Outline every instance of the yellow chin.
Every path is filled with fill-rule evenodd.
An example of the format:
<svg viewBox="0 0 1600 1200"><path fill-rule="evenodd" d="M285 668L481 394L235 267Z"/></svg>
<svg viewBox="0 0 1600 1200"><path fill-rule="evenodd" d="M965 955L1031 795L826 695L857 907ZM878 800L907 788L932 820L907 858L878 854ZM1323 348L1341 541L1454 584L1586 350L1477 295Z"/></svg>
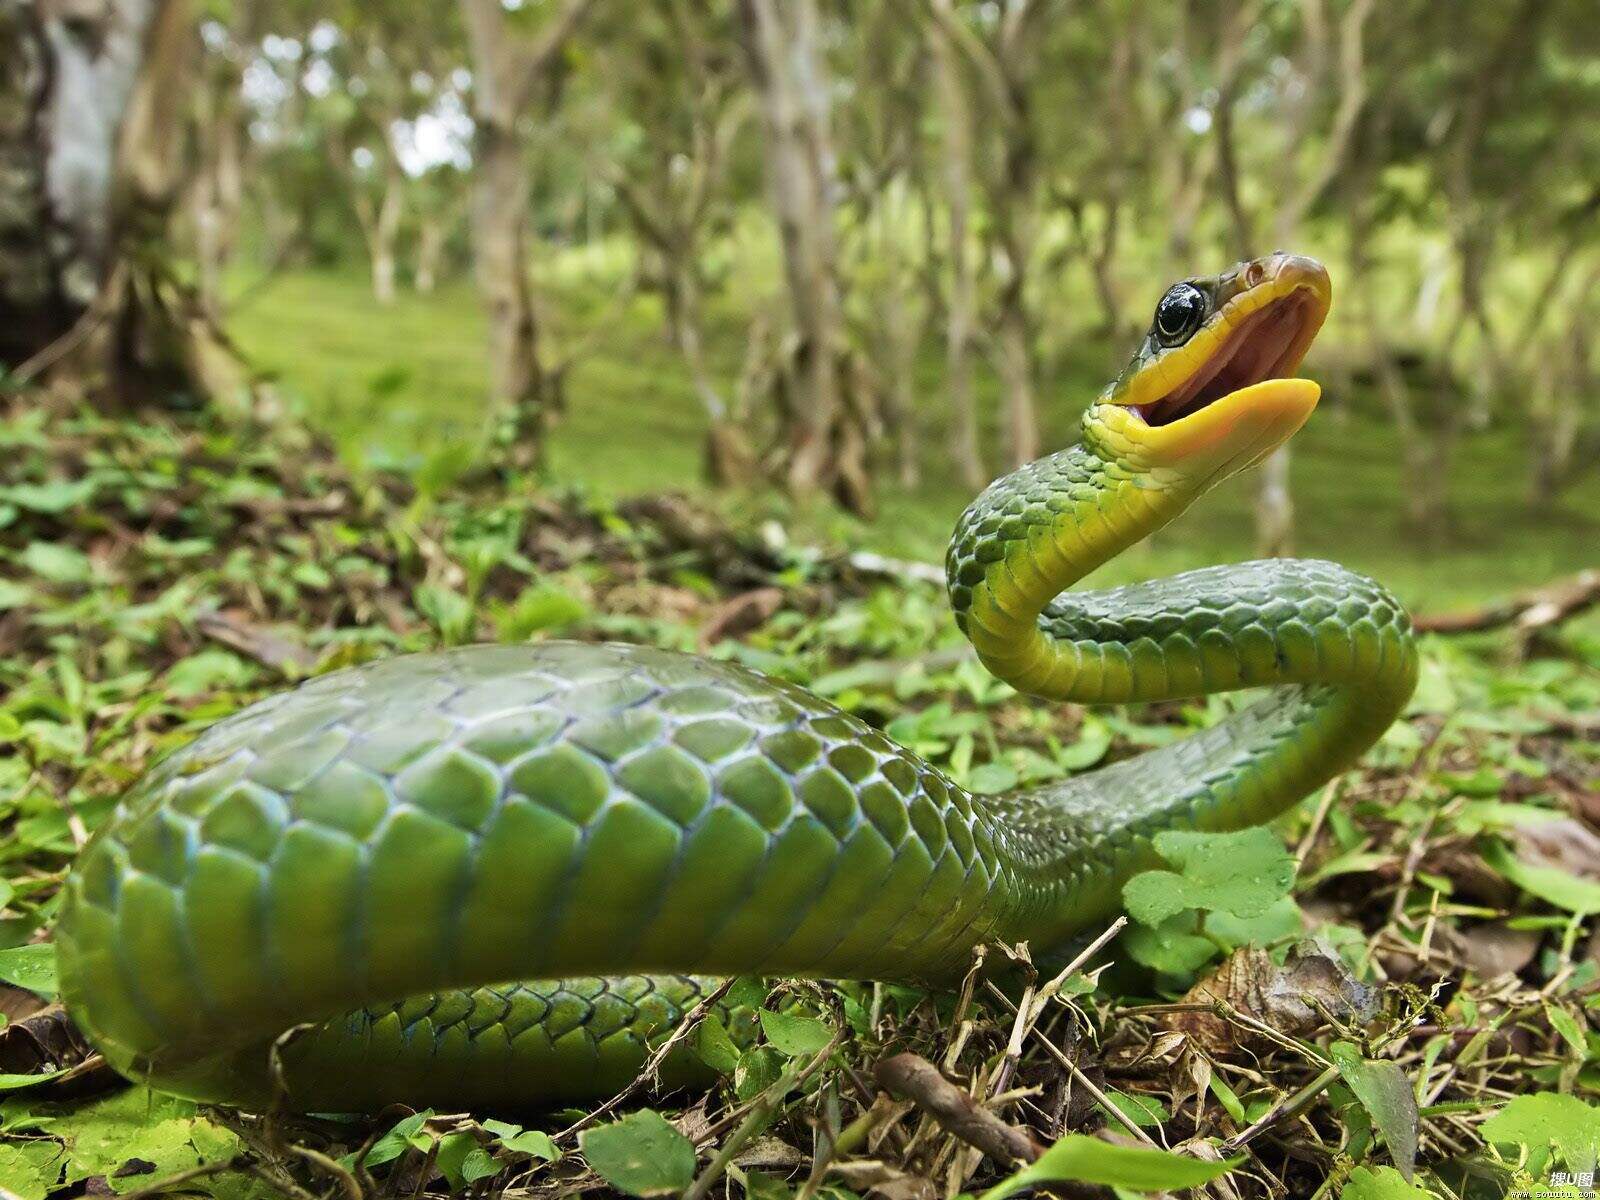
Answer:
<svg viewBox="0 0 1600 1200"><path fill-rule="evenodd" d="M1322 390L1314 381L1298 378L1269 379L1232 392L1197 411L1165 425L1150 426L1133 410L1118 404L1096 403L1084 417L1085 434L1099 453L1136 470L1173 472L1207 486L1261 461L1302 427L1317 405Z"/></svg>

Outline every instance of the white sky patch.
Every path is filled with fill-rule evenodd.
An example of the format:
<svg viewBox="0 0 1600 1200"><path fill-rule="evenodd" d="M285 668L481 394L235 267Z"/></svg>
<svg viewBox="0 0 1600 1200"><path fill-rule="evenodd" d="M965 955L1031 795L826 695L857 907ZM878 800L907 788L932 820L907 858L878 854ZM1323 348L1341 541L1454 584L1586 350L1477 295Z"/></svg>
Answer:
<svg viewBox="0 0 1600 1200"><path fill-rule="evenodd" d="M258 112L270 112L282 105L289 97L290 85L270 63L260 58L254 58L244 66L242 77L241 90L247 105Z"/></svg>
<svg viewBox="0 0 1600 1200"><path fill-rule="evenodd" d="M270 59L294 62L301 58L303 51L302 45L298 39L269 34L262 40L262 51Z"/></svg>
<svg viewBox="0 0 1600 1200"><path fill-rule="evenodd" d="M458 94L451 92L445 94L430 108L413 119L396 121L391 127L391 138L402 169L409 175L415 177L446 164L465 171L471 164L470 144L474 128L472 120Z"/></svg>
<svg viewBox="0 0 1600 1200"><path fill-rule="evenodd" d="M1210 131L1213 124L1213 115L1210 109L1202 105L1195 105L1188 109L1182 119L1185 126L1191 133L1202 135Z"/></svg>
<svg viewBox="0 0 1600 1200"><path fill-rule="evenodd" d="M324 98L331 93L335 84L335 72L327 61L319 58L312 61L302 75L301 84L307 94L319 99Z"/></svg>
<svg viewBox="0 0 1600 1200"><path fill-rule="evenodd" d="M312 30L308 37L308 42L312 51L318 54L326 54L339 44L342 35L337 25L328 20L321 20Z"/></svg>

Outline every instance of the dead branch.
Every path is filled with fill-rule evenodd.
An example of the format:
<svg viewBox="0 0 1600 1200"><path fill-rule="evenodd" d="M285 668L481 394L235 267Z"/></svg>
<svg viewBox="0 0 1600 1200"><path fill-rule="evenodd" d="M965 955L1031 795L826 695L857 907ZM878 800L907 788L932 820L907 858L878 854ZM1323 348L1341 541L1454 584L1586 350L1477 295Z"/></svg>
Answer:
<svg viewBox="0 0 1600 1200"><path fill-rule="evenodd" d="M1600 569L1588 569L1568 578L1478 608L1456 613L1429 614L1416 617L1413 624L1419 632L1448 634L1485 631L1512 625L1524 639L1561 623L1600 604Z"/></svg>
<svg viewBox="0 0 1600 1200"><path fill-rule="evenodd" d="M946 1131L1005 1165L1033 1163L1045 1150L1029 1133L1006 1123L945 1078L933 1064L916 1054L905 1052L880 1061L874 1068L874 1077L878 1084L894 1095L909 1099L926 1112Z"/></svg>
<svg viewBox="0 0 1600 1200"><path fill-rule="evenodd" d="M204 636L229 648L266 667L294 677L306 674L316 665L319 656L310 649L225 612L202 612L196 619L196 629Z"/></svg>

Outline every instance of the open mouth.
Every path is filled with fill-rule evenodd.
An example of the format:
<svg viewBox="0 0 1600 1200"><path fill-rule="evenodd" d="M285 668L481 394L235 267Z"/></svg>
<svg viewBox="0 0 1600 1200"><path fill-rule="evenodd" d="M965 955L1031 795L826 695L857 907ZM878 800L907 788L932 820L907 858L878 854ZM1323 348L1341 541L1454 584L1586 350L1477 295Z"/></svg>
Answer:
<svg viewBox="0 0 1600 1200"><path fill-rule="evenodd" d="M1190 415L1235 392L1269 379L1290 377L1297 370L1326 313L1326 299L1309 284L1299 284L1243 316L1222 335L1221 342L1182 383L1168 393L1131 407L1149 426L1166 426Z"/></svg>

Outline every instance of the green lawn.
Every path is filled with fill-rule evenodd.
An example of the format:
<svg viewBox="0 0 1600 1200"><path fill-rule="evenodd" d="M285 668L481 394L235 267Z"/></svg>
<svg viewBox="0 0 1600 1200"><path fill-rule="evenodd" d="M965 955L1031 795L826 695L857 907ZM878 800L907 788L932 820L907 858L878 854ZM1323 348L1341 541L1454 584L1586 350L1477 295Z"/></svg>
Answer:
<svg viewBox="0 0 1600 1200"><path fill-rule="evenodd" d="M484 405L483 324L469 281L457 280L428 298L405 293L391 308L378 307L359 273L291 272L254 291L231 319L236 335L258 364L276 373L283 392L358 462L421 465L433 457L464 458L480 446L490 419ZM1330 398L1295 444L1295 491L1299 515L1298 552L1336 559L1383 578L1419 607L1461 604L1593 564L1600 539L1600 479L1590 478L1553 513L1535 513L1524 503L1525 465L1515 429L1504 428L1467 437L1456 456L1451 482L1457 522L1448 543L1429 552L1405 531L1400 519L1401 469L1392 429ZM552 438L551 469L557 481L579 483L604 496L663 489L698 490L702 415L681 362L663 338L658 301L640 295L619 308L578 267L566 261L545 274L551 336L559 352L600 324L607 329L568 378L569 412ZM937 560L953 520L971 497L944 462L937 347L929 347L920 371L929 466L924 484L911 493L894 486L884 471L879 519L866 525L822 506L797 514L775 493L725 498L741 515L777 516L803 537L839 541L911 557ZM1107 579L1146 576L1251 554L1250 479L1235 479L1176 526L1106 569ZM1101 384L1108 348L1081 344L1063 356L1040 393L1049 444L1070 441L1079 412ZM741 298L734 297L713 312L708 351L725 380L736 375L743 349ZM992 401L994 381L983 378L983 400Z"/></svg>

